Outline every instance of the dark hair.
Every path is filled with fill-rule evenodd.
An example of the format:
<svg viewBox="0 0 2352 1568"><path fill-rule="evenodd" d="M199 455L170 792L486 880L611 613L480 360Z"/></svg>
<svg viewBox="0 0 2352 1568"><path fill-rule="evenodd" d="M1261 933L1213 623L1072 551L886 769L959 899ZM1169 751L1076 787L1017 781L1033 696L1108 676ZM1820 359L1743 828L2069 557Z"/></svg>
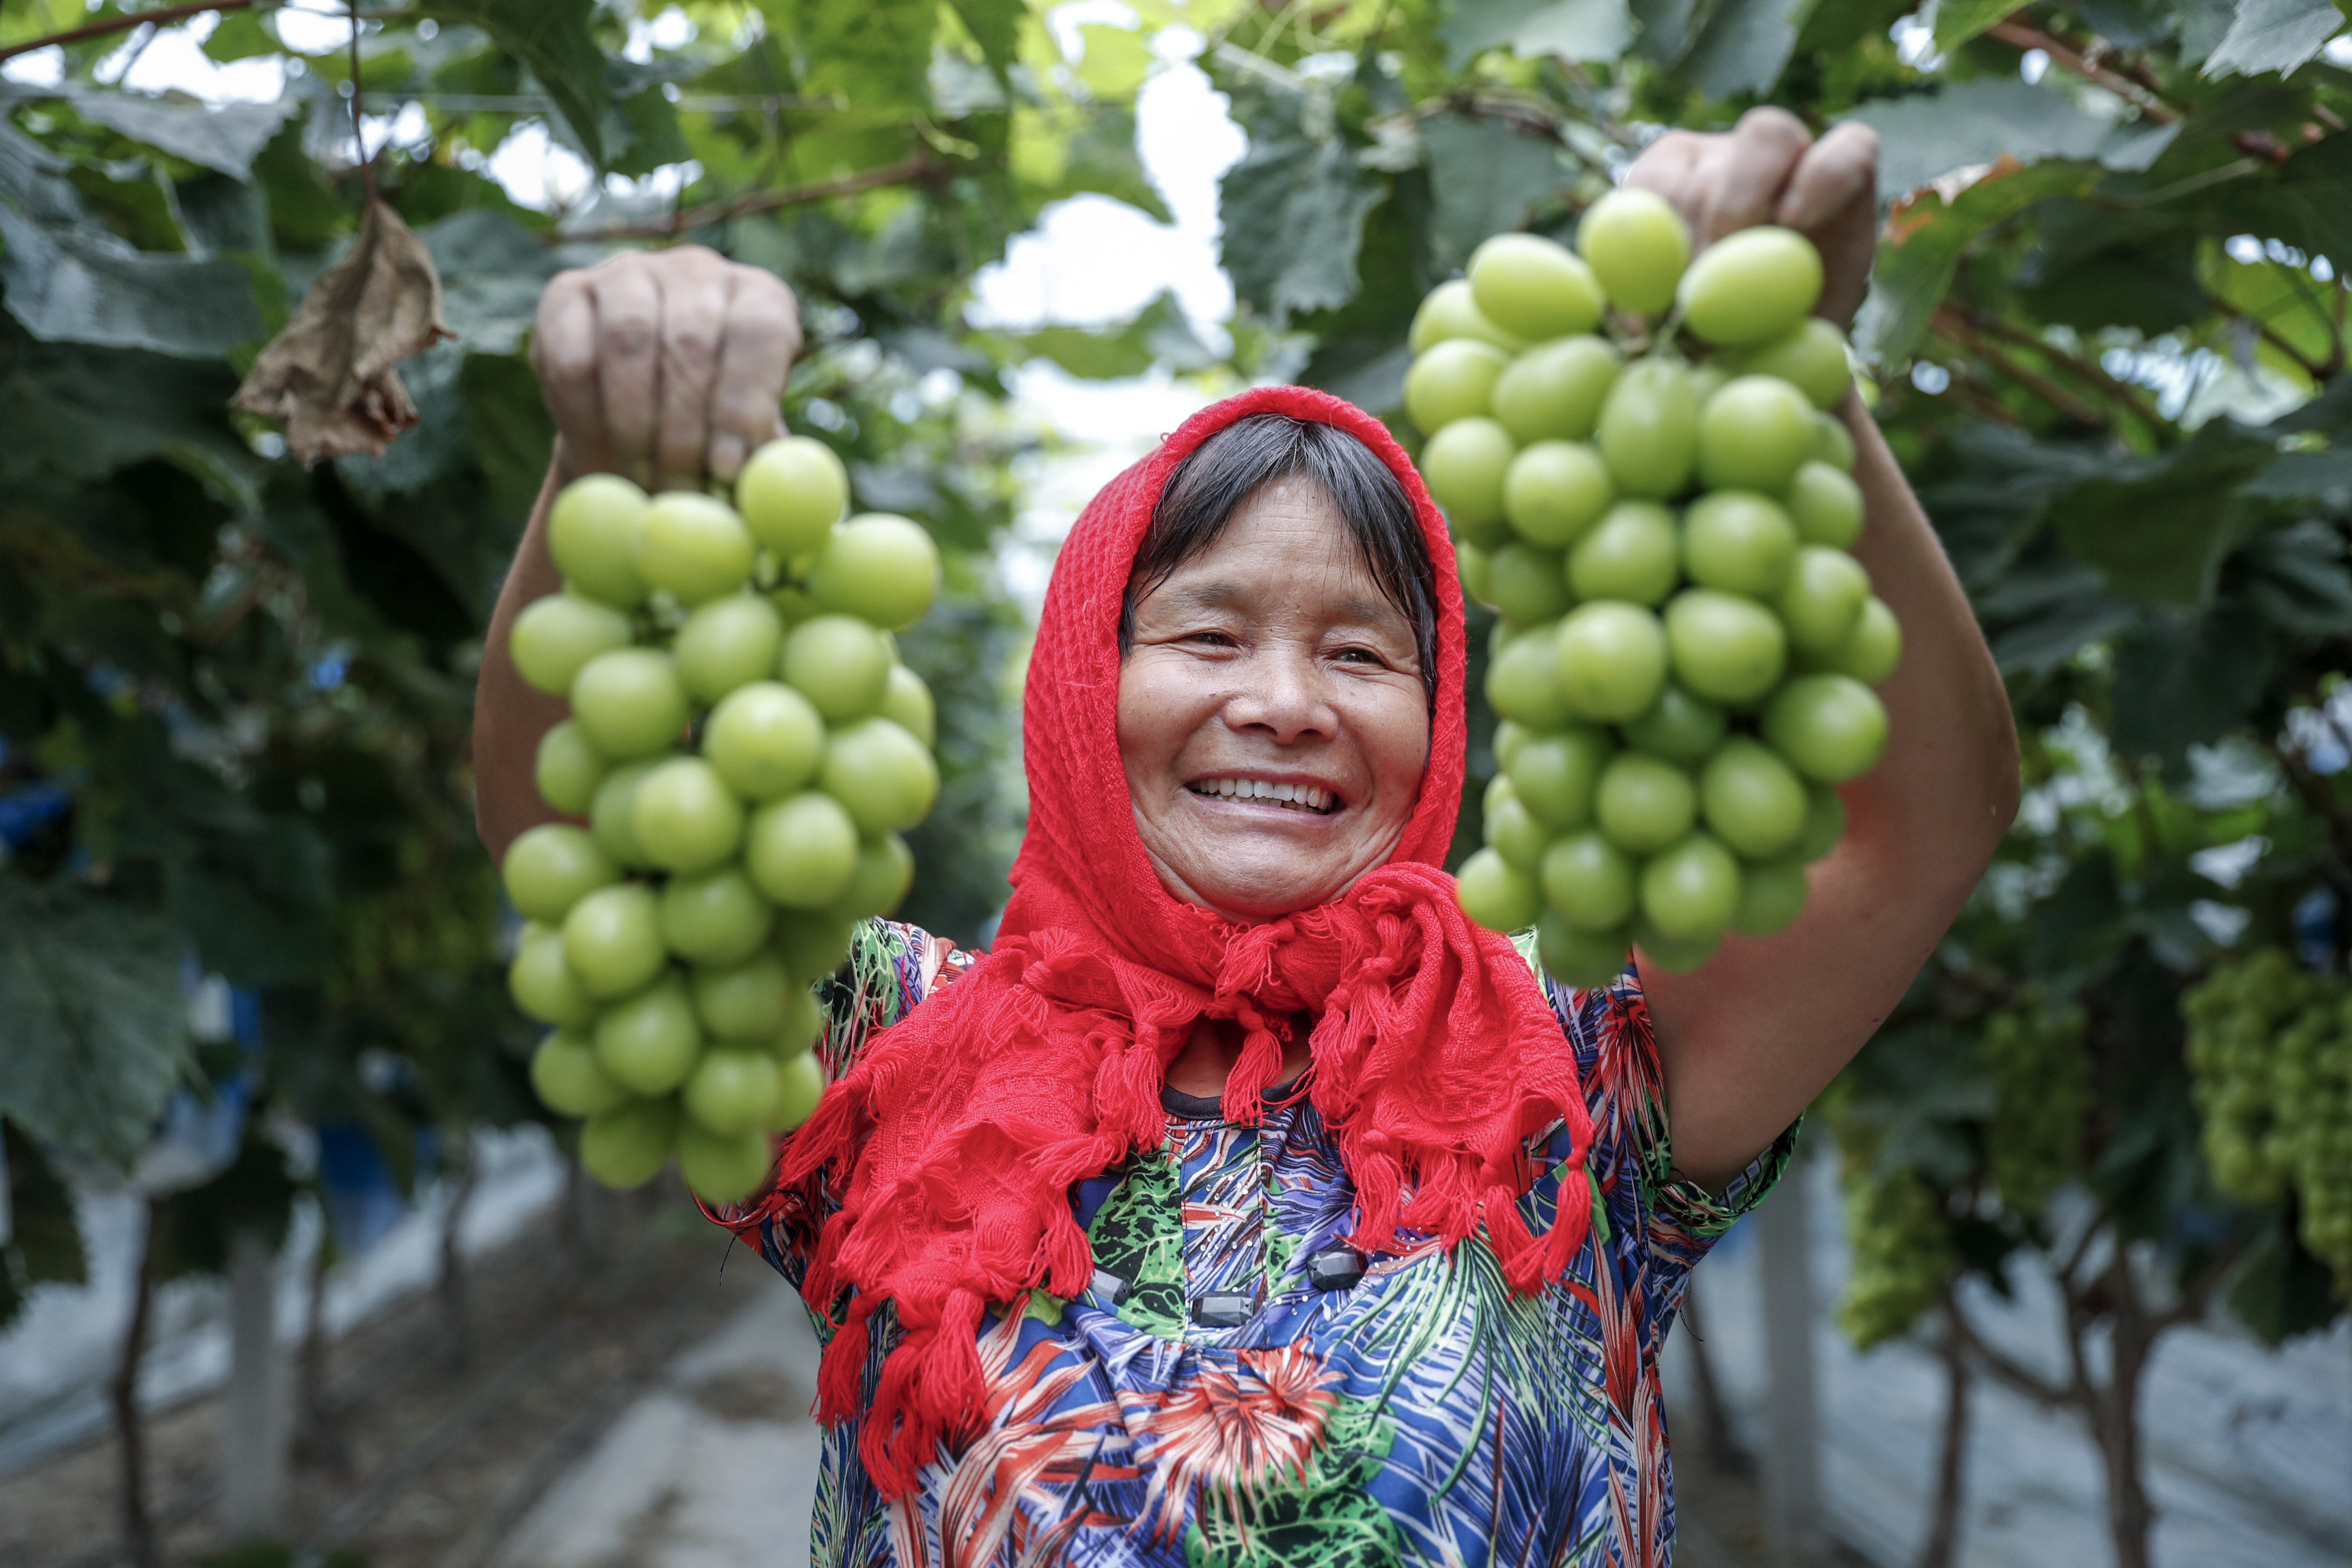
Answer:
<svg viewBox="0 0 2352 1568"><path fill-rule="evenodd" d="M1395 474L1356 437L1334 426L1268 413L1244 416L1209 437L1178 465L1161 493L1130 572L1118 626L1121 658L1131 652L1135 605L1188 562L1213 546L1240 507L1266 485L1301 476L1318 485L1339 510L1362 561L1385 597L1414 629L1424 690L1433 704L1436 687L1436 597L1433 568L1411 497Z"/></svg>

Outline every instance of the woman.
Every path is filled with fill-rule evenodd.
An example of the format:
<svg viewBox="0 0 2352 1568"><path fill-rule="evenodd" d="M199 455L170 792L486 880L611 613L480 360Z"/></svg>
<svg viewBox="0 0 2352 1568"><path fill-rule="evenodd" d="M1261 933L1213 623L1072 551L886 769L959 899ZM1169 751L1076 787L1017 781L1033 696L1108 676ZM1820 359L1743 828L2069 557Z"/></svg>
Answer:
<svg viewBox="0 0 2352 1568"><path fill-rule="evenodd" d="M839 1082L785 1148L777 1191L739 1219L803 1290L827 1345L818 1398L829 1437L813 1546L824 1563L1206 1560L1664 1563L1674 1524L1655 1359L1692 1264L1778 1175L1795 1119L1884 1017L1974 883L2015 805L2015 758L2002 692L1957 584L1868 416L1848 405L1870 521L1857 552L1907 630L1885 763L1846 791L1851 826L1797 925L1677 977L1636 966L1611 988L1571 992L1460 916L1441 870L1463 776L1463 614L1443 523L1402 454L1372 419L1322 395L1282 387L1243 395L1199 415L1092 503L1055 564L1024 710L1033 814L996 951L978 960L902 926L871 924L830 994L826 1061ZM589 469L723 479L767 433L793 336L789 300L767 277L690 252L621 260L551 286L535 345L562 439L550 487ZM1791 118L1759 110L1725 137L1664 137L1629 175L1680 205L1701 240L1766 219L1811 231L1831 268L1824 310L1843 321L1867 282L1874 148L1860 129L1811 142ZM478 736L485 837L496 850L532 818L528 759L556 706L526 694L496 651L486 663ZM552 584L536 517L495 622Z"/></svg>

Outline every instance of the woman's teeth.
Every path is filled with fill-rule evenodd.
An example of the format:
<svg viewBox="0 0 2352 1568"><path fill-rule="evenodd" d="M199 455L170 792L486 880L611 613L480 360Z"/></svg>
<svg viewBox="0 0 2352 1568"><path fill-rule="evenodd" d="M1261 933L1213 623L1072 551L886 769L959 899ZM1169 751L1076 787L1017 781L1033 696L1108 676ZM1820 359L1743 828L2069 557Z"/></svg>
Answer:
<svg viewBox="0 0 2352 1568"><path fill-rule="evenodd" d="M1332 798L1328 792L1318 786L1240 778L1223 778L1198 781L1188 786L1196 793L1221 799L1262 801L1319 813L1331 809Z"/></svg>

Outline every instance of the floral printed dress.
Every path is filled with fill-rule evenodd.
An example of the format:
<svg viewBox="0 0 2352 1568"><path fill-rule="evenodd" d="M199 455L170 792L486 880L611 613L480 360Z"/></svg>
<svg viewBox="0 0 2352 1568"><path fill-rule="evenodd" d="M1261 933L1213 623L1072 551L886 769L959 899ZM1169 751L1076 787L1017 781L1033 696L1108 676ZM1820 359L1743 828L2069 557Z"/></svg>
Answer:
<svg viewBox="0 0 2352 1568"><path fill-rule="evenodd" d="M1364 1258L1342 1243L1352 1196L1331 1137L1305 1097L1269 1105L1256 1128L1226 1123L1216 1102L1165 1091L1166 1142L1071 1191L1097 1265L1088 1293L1067 1301L1034 1292L1024 1310L984 1320L979 1350L991 1386L984 1430L961 1452L927 1468L919 1492L895 1501L879 1497L858 1460L855 1423L827 1433L811 1538L815 1568L917 1568L917 1564L1298 1568L1353 1563L1658 1565L1670 1563L1675 1520L1656 1357L1695 1262L1779 1177L1791 1138L1786 1135L1718 1199L1671 1176L1659 1066L1639 990L1630 974L1616 987L1581 992L1542 981L1576 1051L1595 1130L1587 1184L1560 1194L1563 1128L1530 1139L1538 1179L1522 1202L1531 1227L1548 1228L1559 1201L1591 1204L1593 1231L1566 1276L1535 1298L1514 1297L1483 1240L1467 1239L1449 1259L1433 1241ZM908 925L873 921L826 994L826 1064L843 1071L869 1037L968 967L972 957ZM762 1253L798 1285L826 1211L785 1213L761 1229ZM876 1332L867 1387L894 1337ZM834 1331L824 1303L808 1304L820 1338Z"/></svg>

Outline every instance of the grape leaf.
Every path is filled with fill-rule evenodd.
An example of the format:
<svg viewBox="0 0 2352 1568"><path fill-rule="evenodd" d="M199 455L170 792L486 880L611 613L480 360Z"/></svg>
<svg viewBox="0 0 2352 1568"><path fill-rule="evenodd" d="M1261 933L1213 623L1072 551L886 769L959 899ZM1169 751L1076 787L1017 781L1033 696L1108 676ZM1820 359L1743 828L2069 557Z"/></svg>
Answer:
<svg viewBox="0 0 2352 1568"><path fill-rule="evenodd" d="M1947 0L1934 12L1934 39L1937 49L1948 54L2004 19L2017 8L2014 0Z"/></svg>
<svg viewBox="0 0 2352 1568"><path fill-rule="evenodd" d="M1279 320L1295 311L1337 307L1355 297L1359 285L1357 264L1364 216L1380 199L1380 187L1360 169L1354 151L1343 140L1314 140L1294 126L1276 123L1252 136L1249 152L1221 180L1222 258L1238 297Z"/></svg>
<svg viewBox="0 0 2352 1568"><path fill-rule="evenodd" d="M1507 46L1524 58L1553 56L1572 60L1611 59L1622 53L1633 40L1633 19L1624 0L1466 0L1455 5L1438 32L1448 47L1450 62L1457 68L1488 49Z"/></svg>
<svg viewBox="0 0 2352 1568"><path fill-rule="evenodd" d="M2230 28L2206 58L2200 75L2210 79L2237 74L2252 75L2269 71L2289 74L2313 58L2344 24L2344 16L2333 0L2238 0Z"/></svg>
<svg viewBox="0 0 2352 1568"><path fill-rule="evenodd" d="M1880 246L1871 291L1855 323L1852 340L1866 358L1881 363L1897 363L1914 352L1955 275L1961 253L1982 231L2048 196L2087 192L2099 175L2095 165L2050 160L2023 168L2011 163L1971 184L1950 201L1926 190L1893 209Z"/></svg>
<svg viewBox="0 0 2352 1568"><path fill-rule="evenodd" d="M110 1163L125 1163L142 1147L166 1098L193 1070L179 987L179 945L161 913L75 883L36 888L18 878L0 876L0 1033L8 1042L0 1054L0 1114L49 1145Z"/></svg>
<svg viewBox="0 0 2352 1568"><path fill-rule="evenodd" d="M108 88L76 85L67 95L81 118L116 131L132 140L236 178L244 179L256 157L301 101L291 92L270 103L233 102L214 104L193 99L160 97Z"/></svg>
<svg viewBox="0 0 2352 1568"><path fill-rule="evenodd" d="M1555 143L1518 130L1504 120L1442 112L1422 121L1420 132L1433 203L1431 239L1439 266L1449 269L1461 266L1476 245L1491 235L1525 226L1531 205L1558 195L1570 179Z"/></svg>
<svg viewBox="0 0 2352 1568"><path fill-rule="evenodd" d="M2258 617L2238 606L2224 606L2184 623L2170 616L2151 618L2120 641L2115 655L2113 737L2118 749L2156 755L2172 764L2183 758L2189 745L2216 741L2239 727L2243 713L2258 694L2270 664L2273 644Z"/></svg>
<svg viewBox="0 0 2352 1568"><path fill-rule="evenodd" d="M2313 520L2260 537L2229 564L2241 577L2246 598L2272 626L2292 637L2339 637L2352 630L2352 572L2346 571L2344 543L2333 526Z"/></svg>
<svg viewBox="0 0 2352 1568"><path fill-rule="evenodd" d="M1157 364L1179 373L1205 369L1218 359L1193 331L1171 292L1163 291L1132 320L1115 328L1051 326L1020 335L1017 341L1032 353L1048 359L1074 375L1093 379L1118 379L1141 374Z"/></svg>
<svg viewBox="0 0 2352 1568"><path fill-rule="evenodd" d="M528 68L550 96L592 163L603 166L607 156L604 132L610 95L607 84L607 61L592 33L593 0L425 0L419 13L443 22L480 26L509 55Z"/></svg>
<svg viewBox="0 0 2352 1568"><path fill-rule="evenodd" d="M1919 189L1951 171L1995 163L2005 156L2023 164L2053 158L2097 161L2114 169L2146 169L2168 145L2179 128L2121 125L2084 111L2061 92L2015 80L1975 79L1950 84L1939 92L1866 104L1848 117L1872 126L1880 136L1879 178L1881 193L1895 196Z"/></svg>
<svg viewBox="0 0 2352 1568"><path fill-rule="evenodd" d="M1710 97L1720 99L1769 91L1791 56L1810 0L1720 0L1679 67L1679 73Z"/></svg>

